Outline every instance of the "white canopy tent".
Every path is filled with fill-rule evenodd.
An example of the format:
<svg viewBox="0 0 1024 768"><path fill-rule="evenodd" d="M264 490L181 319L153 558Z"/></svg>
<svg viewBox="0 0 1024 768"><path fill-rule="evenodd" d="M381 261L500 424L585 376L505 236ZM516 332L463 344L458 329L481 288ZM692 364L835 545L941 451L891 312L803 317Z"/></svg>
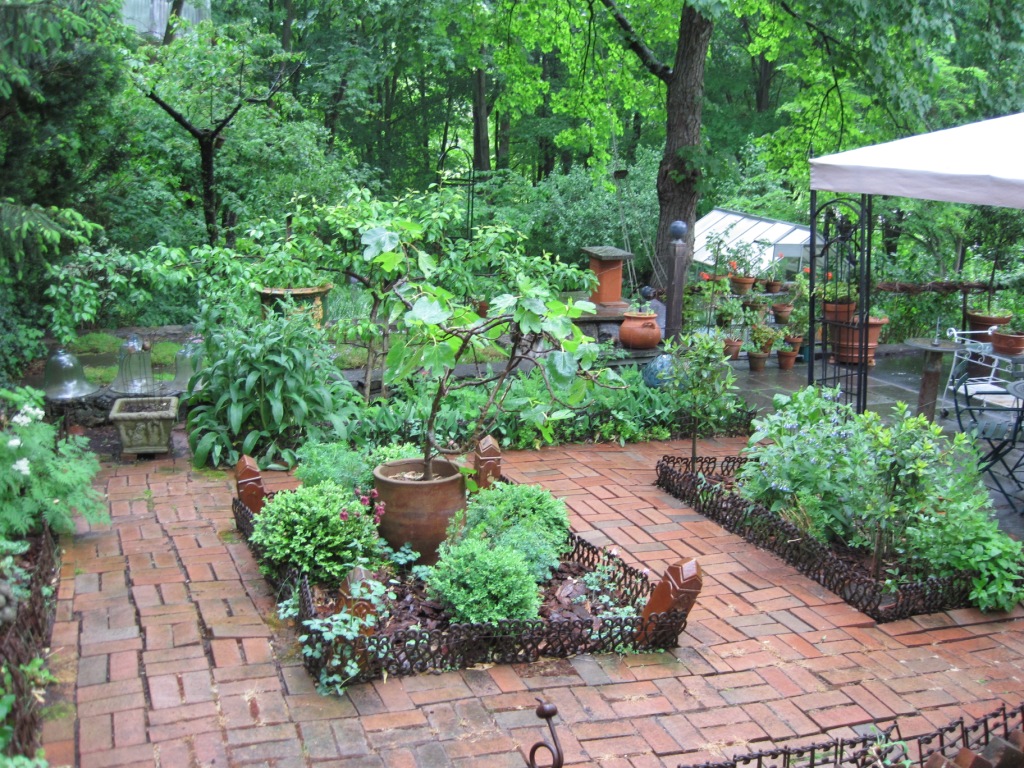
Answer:
<svg viewBox="0 0 1024 768"><path fill-rule="evenodd" d="M1000 206L1024 209L1024 112L817 158L811 160L811 190L897 196L949 202Z"/></svg>

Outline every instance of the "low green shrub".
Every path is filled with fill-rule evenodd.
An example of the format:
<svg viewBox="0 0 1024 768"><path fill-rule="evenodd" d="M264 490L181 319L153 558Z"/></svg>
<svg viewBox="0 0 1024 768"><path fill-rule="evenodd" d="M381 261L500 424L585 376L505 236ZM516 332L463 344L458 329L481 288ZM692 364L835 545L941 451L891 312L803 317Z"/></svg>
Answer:
<svg viewBox="0 0 1024 768"><path fill-rule="evenodd" d="M456 623L491 623L504 619L531 619L537 617L540 605L539 593L522 553L510 547L475 538L467 538L454 545L442 543L438 562L431 570L427 580L428 593L443 604L450 612Z"/></svg>
<svg viewBox="0 0 1024 768"><path fill-rule="evenodd" d="M840 400L839 390L809 387L790 396L776 395L776 411L754 422L755 429L745 453L750 460L738 473L740 494L776 512L822 542L841 542L864 553L876 577L888 580L894 587L940 573L960 570L976 574L970 599L981 610L1009 610L1024 597L1024 566L1021 562L1021 545L1001 532L991 514L990 498L977 469L978 455L968 436L962 432L950 438L923 416L911 416L907 404L897 402L888 425L872 412L857 414Z"/></svg>
<svg viewBox="0 0 1024 768"><path fill-rule="evenodd" d="M368 499L363 500L350 489L344 488L331 481L275 494L257 517L251 540L260 550L264 568L268 571L294 568L308 576L310 582L336 584L341 582L353 567L361 566L373 571L381 566L388 557L377 532L377 524L383 508Z"/></svg>
<svg viewBox="0 0 1024 768"><path fill-rule="evenodd" d="M496 546L510 547L523 555L534 581L539 583L547 580L558 566L562 555L568 548L569 521L565 503L540 486L523 484L498 483L472 496L468 501L461 530L457 534L457 540L472 538L484 540Z"/></svg>
<svg viewBox="0 0 1024 768"><path fill-rule="evenodd" d="M366 490L373 487L373 469L381 463L397 459L416 458L419 454L418 446L408 443L387 444L368 449L352 449L347 443L311 441L297 450L298 464L294 475L306 485L316 485L330 480L345 488Z"/></svg>

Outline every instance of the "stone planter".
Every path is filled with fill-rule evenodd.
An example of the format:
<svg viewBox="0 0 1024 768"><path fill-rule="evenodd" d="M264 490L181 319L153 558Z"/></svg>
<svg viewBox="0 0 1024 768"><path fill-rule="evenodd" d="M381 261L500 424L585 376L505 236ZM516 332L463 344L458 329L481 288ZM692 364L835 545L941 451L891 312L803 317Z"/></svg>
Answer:
<svg viewBox="0 0 1024 768"><path fill-rule="evenodd" d="M166 453L170 451L170 441L171 429L176 421L179 401L177 397L144 397L140 398L119 398L115 400L109 418L117 428L123 453L147 454L152 453Z"/></svg>

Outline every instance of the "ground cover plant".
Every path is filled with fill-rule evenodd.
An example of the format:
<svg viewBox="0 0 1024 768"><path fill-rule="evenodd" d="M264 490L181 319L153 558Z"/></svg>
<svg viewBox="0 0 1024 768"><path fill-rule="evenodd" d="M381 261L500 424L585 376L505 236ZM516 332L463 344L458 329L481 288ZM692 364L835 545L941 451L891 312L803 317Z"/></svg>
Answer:
<svg viewBox="0 0 1024 768"><path fill-rule="evenodd" d="M749 460L737 473L737 491L745 497L767 507L821 542L836 543L862 554L874 576L897 588L901 583L954 572L973 573L972 603L984 610L1009 610L1024 596L1024 567L1021 562L1021 545L1000 531L991 514L991 500L977 470L977 453L966 433L949 437L922 416L911 416L906 405L898 402L888 424L871 411L859 415L841 401L839 390L808 387L790 396L776 395L776 411L754 422L754 432L744 454Z"/></svg>

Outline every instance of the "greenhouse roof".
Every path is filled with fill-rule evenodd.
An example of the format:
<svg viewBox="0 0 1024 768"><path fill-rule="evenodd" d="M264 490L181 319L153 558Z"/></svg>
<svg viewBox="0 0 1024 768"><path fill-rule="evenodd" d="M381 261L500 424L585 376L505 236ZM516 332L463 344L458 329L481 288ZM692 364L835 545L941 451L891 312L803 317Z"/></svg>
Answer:
<svg viewBox="0 0 1024 768"><path fill-rule="evenodd" d="M714 267L714 255L707 248L709 236L722 233L726 249L743 242L753 244L761 263L758 272L765 270L774 258L782 257L787 259L787 270L797 271L806 257L810 234L809 227L780 220L766 218L730 210L717 208L696 221L693 262ZM725 265L721 265L718 271L725 271Z"/></svg>

